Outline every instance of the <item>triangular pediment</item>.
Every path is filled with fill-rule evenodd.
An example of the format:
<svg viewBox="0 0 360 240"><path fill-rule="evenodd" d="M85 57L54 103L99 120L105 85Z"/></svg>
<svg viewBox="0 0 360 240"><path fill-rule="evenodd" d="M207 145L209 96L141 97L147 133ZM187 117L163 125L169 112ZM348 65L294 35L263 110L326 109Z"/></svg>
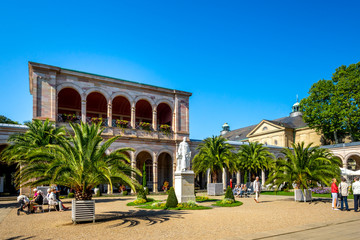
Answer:
<svg viewBox="0 0 360 240"><path fill-rule="evenodd" d="M283 130L286 128L270 121L266 120L262 120L247 136L247 137L251 137L252 136L266 134L271 132L280 131L278 130Z"/></svg>

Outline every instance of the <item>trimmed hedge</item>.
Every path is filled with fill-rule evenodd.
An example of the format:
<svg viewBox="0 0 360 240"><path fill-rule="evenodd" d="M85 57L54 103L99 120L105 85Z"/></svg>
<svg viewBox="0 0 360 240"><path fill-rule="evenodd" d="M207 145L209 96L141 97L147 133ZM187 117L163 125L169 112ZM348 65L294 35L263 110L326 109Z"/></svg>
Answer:
<svg viewBox="0 0 360 240"><path fill-rule="evenodd" d="M166 203L166 207L169 208L176 208L178 204L178 201L173 187L171 187L169 191L168 197Z"/></svg>
<svg viewBox="0 0 360 240"><path fill-rule="evenodd" d="M233 194L232 189L230 186L228 186L226 191L225 196L224 198L227 199L233 199L235 202L235 198Z"/></svg>

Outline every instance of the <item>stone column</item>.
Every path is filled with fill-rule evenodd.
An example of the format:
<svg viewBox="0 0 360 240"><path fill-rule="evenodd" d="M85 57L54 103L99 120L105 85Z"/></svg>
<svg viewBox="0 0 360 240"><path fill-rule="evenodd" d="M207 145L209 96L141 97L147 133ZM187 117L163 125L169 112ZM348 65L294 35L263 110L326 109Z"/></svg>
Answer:
<svg viewBox="0 0 360 240"><path fill-rule="evenodd" d="M156 108L153 109L152 122L152 126L155 131L159 130L158 129L157 124L157 112Z"/></svg>
<svg viewBox="0 0 360 240"><path fill-rule="evenodd" d="M131 165L133 168L136 168L136 165L135 152L131 151L130 153ZM136 175L133 171L131 174L132 179L136 179ZM131 188L131 193L136 193L132 190Z"/></svg>
<svg viewBox="0 0 360 240"><path fill-rule="evenodd" d="M263 170L261 170L261 177L262 187L265 187L265 180L266 182L265 175L265 171Z"/></svg>
<svg viewBox="0 0 360 240"><path fill-rule="evenodd" d="M175 103L173 117L173 130L175 134L177 133L178 129L178 98L176 93L175 96Z"/></svg>
<svg viewBox="0 0 360 240"><path fill-rule="evenodd" d="M108 123L108 127L112 127L112 104L111 100L109 100L107 108L107 113Z"/></svg>
<svg viewBox="0 0 360 240"><path fill-rule="evenodd" d="M153 192L158 192L158 168L157 164L158 165L157 155L154 151L153 153Z"/></svg>
<svg viewBox="0 0 360 240"><path fill-rule="evenodd" d="M187 104L186 113L186 132L189 133L189 104Z"/></svg>
<svg viewBox="0 0 360 240"><path fill-rule="evenodd" d="M237 183L235 184L239 186L241 183L241 173L239 170L236 174L236 180L237 178L236 182Z"/></svg>
<svg viewBox="0 0 360 240"><path fill-rule="evenodd" d="M81 119L83 123L86 123L86 100L84 99L82 99L81 104Z"/></svg>
<svg viewBox="0 0 360 240"><path fill-rule="evenodd" d="M136 128L136 112L135 103L133 103L131 109L131 126L132 128Z"/></svg>
<svg viewBox="0 0 360 240"><path fill-rule="evenodd" d="M227 169L223 168L222 177L223 188L226 189L227 187L227 180L226 182L227 178L226 170Z"/></svg>
<svg viewBox="0 0 360 240"><path fill-rule="evenodd" d="M208 169L207 172L207 184L211 183L211 176L210 169Z"/></svg>

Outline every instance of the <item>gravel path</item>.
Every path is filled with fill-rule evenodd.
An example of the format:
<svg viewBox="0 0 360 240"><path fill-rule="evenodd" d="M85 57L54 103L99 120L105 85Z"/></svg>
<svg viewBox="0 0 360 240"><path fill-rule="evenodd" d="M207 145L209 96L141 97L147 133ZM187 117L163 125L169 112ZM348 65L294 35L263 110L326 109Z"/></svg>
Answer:
<svg viewBox="0 0 360 240"><path fill-rule="evenodd" d="M310 203L299 203L292 201L292 198L281 196L266 196L262 195L260 204L256 204L252 198L241 199L244 204L238 207L230 208L223 208L217 207L209 210L181 211L149 210L125 206L130 201L134 201L134 197L101 198L96 200L96 223L82 223L73 225L71 221L71 211L59 212L48 212L28 215L22 214L17 217L15 208L11 209L10 213L5 216L0 224L0 239L6 239L10 238L17 239L27 238L46 239L166 239L229 239L247 236L261 232L289 229L293 227L312 224L325 224L335 222L341 219L352 219L360 217L359 213L352 212L332 211L330 201L318 201ZM155 196L156 199L165 199L167 196ZM200 204L206 206L212 204L209 202ZM69 207L70 202L64 204ZM349 206L353 206L352 200ZM0 202L0 213L2 204Z"/></svg>

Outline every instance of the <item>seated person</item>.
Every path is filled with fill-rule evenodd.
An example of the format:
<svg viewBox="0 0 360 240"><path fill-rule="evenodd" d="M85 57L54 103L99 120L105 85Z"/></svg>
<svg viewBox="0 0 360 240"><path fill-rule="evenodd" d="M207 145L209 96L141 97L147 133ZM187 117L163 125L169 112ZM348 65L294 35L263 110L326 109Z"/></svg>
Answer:
<svg viewBox="0 0 360 240"><path fill-rule="evenodd" d="M41 190L37 191L37 195L36 198L34 194L34 197L33 202L34 202L38 205L42 205L43 203L43 196L41 191L39 191Z"/></svg>
<svg viewBox="0 0 360 240"><path fill-rule="evenodd" d="M240 192L240 196L242 197L247 191L247 189L246 184L242 184Z"/></svg>
<svg viewBox="0 0 360 240"><path fill-rule="evenodd" d="M20 215L20 211L25 212L27 214L31 213L30 212L30 201L25 195L21 195L17 197L17 200L20 205L20 206L17 211L17 215ZM27 207L29 209L26 211L23 209L25 208Z"/></svg>
<svg viewBox="0 0 360 240"><path fill-rule="evenodd" d="M57 199L56 194L56 190L54 189L52 189L50 194L49 197L49 205L52 205L52 203L56 203L59 208L60 211L63 211L62 204L62 202L61 201Z"/></svg>
<svg viewBox="0 0 360 240"><path fill-rule="evenodd" d="M236 196L238 196L238 189L239 191L238 185L235 185L234 189L231 191L233 191L233 195Z"/></svg>

